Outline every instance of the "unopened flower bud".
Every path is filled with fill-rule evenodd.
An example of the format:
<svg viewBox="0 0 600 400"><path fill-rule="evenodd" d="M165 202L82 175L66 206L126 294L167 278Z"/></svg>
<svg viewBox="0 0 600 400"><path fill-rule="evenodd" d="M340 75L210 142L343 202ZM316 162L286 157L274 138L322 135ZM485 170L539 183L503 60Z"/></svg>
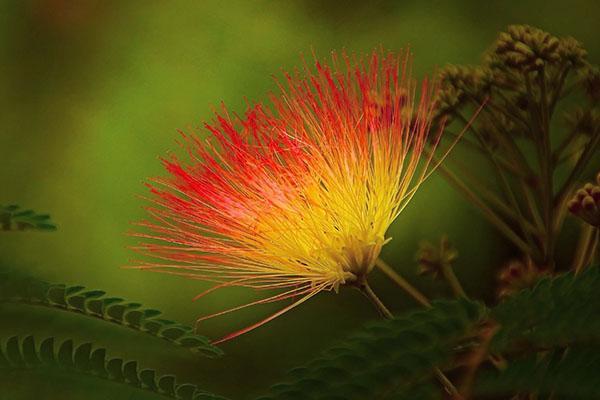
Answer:
<svg viewBox="0 0 600 400"><path fill-rule="evenodd" d="M558 53L563 61L570 63L574 68L579 68L586 65L587 52L577 40L571 37L566 37L561 39L558 48Z"/></svg>
<svg viewBox="0 0 600 400"><path fill-rule="evenodd" d="M508 262L501 270L498 276L499 282L499 289L498 294L500 298L503 298L511 295L523 289L531 287L542 277L548 274L547 270L536 265L530 260L524 260L516 259Z"/></svg>
<svg viewBox="0 0 600 400"><path fill-rule="evenodd" d="M581 188L577 190L571 199L567 202L567 207L570 212L585 222L596 227L600 227L600 173L596 176L597 184L587 183Z"/></svg>
<svg viewBox="0 0 600 400"><path fill-rule="evenodd" d="M553 64L560 60L561 54L558 49L561 44L559 39L539 29L526 25L513 25L508 27L507 32L500 34L493 49L493 53L499 62L498 67L502 64L507 67L526 71L535 70L539 70L547 64ZM566 40L563 51L564 56L573 56L576 52L576 45L569 40Z"/></svg>
<svg viewBox="0 0 600 400"><path fill-rule="evenodd" d="M443 235L438 246L426 241L420 243L416 256L416 260L418 261L418 273L422 275L430 274L436 279L442 272L443 268L451 267L453 263L458 257L458 251L449 241L446 235Z"/></svg>

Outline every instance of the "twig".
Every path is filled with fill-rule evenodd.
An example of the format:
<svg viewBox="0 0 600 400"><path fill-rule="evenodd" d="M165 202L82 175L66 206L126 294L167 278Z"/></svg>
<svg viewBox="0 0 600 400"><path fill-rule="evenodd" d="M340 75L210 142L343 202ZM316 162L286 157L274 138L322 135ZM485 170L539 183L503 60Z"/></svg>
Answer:
<svg viewBox="0 0 600 400"><path fill-rule="evenodd" d="M387 319L392 319L393 315L374 292L369 285L366 279L362 279L357 283L357 287L372 303L383 317ZM454 385L438 367L434 368L434 373L439 382L442 384L447 393L451 395L453 400L464 400L457 388ZM405 281L409 286L408 282Z"/></svg>
<svg viewBox="0 0 600 400"><path fill-rule="evenodd" d="M385 274L401 288L420 304L427 307L431 307L430 300L417 289L413 286L403 277L392 268L386 262L379 258L376 261L375 265Z"/></svg>

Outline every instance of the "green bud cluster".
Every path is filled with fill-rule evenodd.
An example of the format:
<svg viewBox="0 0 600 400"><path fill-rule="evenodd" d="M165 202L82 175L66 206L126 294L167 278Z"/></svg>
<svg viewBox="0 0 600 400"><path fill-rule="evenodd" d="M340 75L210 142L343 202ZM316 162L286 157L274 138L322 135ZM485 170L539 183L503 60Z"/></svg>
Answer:
<svg viewBox="0 0 600 400"><path fill-rule="evenodd" d="M528 71L539 70L545 67L566 63L577 68L587 66L587 52L577 40L571 37L559 38L539 29L526 25L512 25L507 28L507 32L502 32L486 57L486 62L493 67L506 67L521 71Z"/></svg>
<svg viewBox="0 0 600 400"><path fill-rule="evenodd" d="M579 72L580 82L590 98L597 102L600 95L600 71L587 62L587 52L578 41L571 37L559 38L541 30L527 25L513 25L508 27L506 32L501 33L491 48L485 55L481 66L462 66L450 65L441 70L438 77L441 85L441 90L438 96L438 106L437 119L443 117L452 119L452 112L461 109L469 99L481 104L488 98L501 102L511 102L507 112L517 113L527 111L531 103L530 97L532 93L539 95L539 89L533 86L528 93L527 84L528 74L533 74L529 77L534 82L536 74L545 74L548 87L556 87L561 79L561 71L567 69ZM497 99L499 94L502 100Z"/></svg>
<svg viewBox="0 0 600 400"><path fill-rule="evenodd" d="M526 256L531 258L537 265L552 266L559 233L555 228L562 226L565 206L578 181L600 146L600 69L587 61L587 53L579 41L571 37L558 37L529 25L512 25L499 35L484 56L481 64L476 66L447 66L438 73L439 90L433 122L434 127L444 127L452 141L464 134L459 143L487 162L487 168L472 169L461 160L450 159L443 167L445 176L470 201ZM426 272L432 270L432 263L424 257L421 269ZM558 169L569 178L561 182L557 179ZM564 125L556 124L558 115L564 115Z"/></svg>

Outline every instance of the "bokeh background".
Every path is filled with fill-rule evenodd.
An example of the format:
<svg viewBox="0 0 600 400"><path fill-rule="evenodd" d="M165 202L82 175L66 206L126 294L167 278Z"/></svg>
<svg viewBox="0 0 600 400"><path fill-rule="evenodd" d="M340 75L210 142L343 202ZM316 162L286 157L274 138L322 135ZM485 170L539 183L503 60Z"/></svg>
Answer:
<svg viewBox="0 0 600 400"><path fill-rule="evenodd" d="M300 54L326 56L333 48L362 53L379 46L393 51L410 45L415 54L415 72L421 77L448 63L463 64L475 63L501 30L513 23L530 23L557 35L573 35L587 47L591 61L600 59L600 3L594 0L554 1L367 1L183 1L1 0L0 9L0 204L14 203L50 213L60 229L52 233L0 233L0 264L50 281L85 285L165 311L166 316L191 325L196 317L254 299L252 292L232 289L223 290L194 303L190 299L208 286L179 278L123 269L133 255L126 247L136 242L125 235L131 222L144 218L138 195L145 193L144 179L163 173L158 157L176 149L177 129L191 130L212 117L211 109L223 102L233 111L244 111L245 99L260 101L275 86L270 76L300 64ZM87 340L109 347L115 357L126 354L163 373L176 373L181 379L234 398L251 398L282 378L286 370L304 362L377 314L358 292L344 290L338 295L325 293L262 328L223 345L226 356L218 360L202 359L126 329L61 313L2 305L1 336L33 333L40 338L49 335ZM431 296L449 296L444 286L415 275L414 254L420 239L436 240L445 232L461 253L455 267L469 293L492 301L495 272L513 252L476 212L438 176L431 177L391 229L392 240L382 255ZM12 399L144 398L143 394L122 386L69 379L57 380L24 373L0 376L0 392ZM202 333L215 338L271 314L279 305L254 308L205 323ZM371 283L395 312L412 307L411 300L376 273Z"/></svg>

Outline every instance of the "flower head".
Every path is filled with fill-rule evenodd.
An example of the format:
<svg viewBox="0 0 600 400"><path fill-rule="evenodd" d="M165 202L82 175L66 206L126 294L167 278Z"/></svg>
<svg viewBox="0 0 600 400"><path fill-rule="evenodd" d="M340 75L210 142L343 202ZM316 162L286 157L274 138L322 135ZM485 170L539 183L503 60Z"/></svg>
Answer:
<svg viewBox="0 0 600 400"><path fill-rule="evenodd" d="M151 231L137 235L147 239L138 249L156 259L139 267L218 283L217 287L232 285L263 289L281 289L283 293L239 307L291 298L297 299L290 306L254 326L262 324L323 290L333 290L361 279L372 269L386 239L386 230L404 208L431 169L431 157L424 154L433 108L433 86L424 81L417 97L415 81L410 77L410 54L397 55L374 52L367 59L333 54L331 66L318 62L277 82L281 93L271 95L271 107L255 104L242 116L232 116L224 109L207 128L212 136L205 140L184 134L182 143L188 154L185 158L172 157L163 161L169 176L152 180L149 213L153 219L140 223ZM251 327L228 337L245 332Z"/></svg>

